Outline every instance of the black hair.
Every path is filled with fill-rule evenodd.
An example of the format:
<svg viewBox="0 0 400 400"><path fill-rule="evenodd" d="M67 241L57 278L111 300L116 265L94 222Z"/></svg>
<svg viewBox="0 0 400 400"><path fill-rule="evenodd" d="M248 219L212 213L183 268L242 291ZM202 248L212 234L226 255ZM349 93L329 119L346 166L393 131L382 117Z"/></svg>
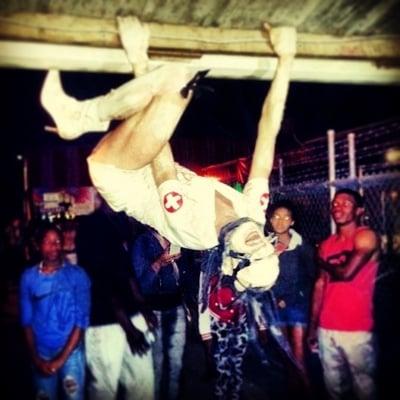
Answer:
<svg viewBox="0 0 400 400"><path fill-rule="evenodd" d="M38 246L40 246L45 237L49 231L53 231L57 233L62 243L63 241L63 237L62 230L56 225L51 223L47 223L49 224L40 225L37 229L35 233L35 239Z"/></svg>
<svg viewBox="0 0 400 400"><path fill-rule="evenodd" d="M285 199L286 200L280 200L271 204L267 211L267 216L268 220L270 219L276 210L280 208L284 208L288 210L291 214L293 221L297 221L297 215L296 208L293 202Z"/></svg>
<svg viewBox="0 0 400 400"><path fill-rule="evenodd" d="M340 194L346 194L352 197L353 197L357 207L359 208L363 208L364 206L364 200L362 196L357 191L347 188L344 188L337 190L334 197L335 197Z"/></svg>

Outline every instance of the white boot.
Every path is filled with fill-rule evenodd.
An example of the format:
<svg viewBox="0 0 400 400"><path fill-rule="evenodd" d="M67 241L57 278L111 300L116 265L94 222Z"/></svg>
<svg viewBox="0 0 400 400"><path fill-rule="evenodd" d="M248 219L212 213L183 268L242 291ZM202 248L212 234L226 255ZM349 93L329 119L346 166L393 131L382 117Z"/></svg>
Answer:
<svg viewBox="0 0 400 400"><path fill-rule="evenodd" d="M65 94L61 83L59 71L54 70L50 70L45 79L42 89L40 99L41 103L45 109L52 117L56 125L58 135L62 138L68 140L72 140L77 138L87 132L107 131L110 121L101 121L98 116L98 110L97 112L98 102L102 96L83 101L79 101L72 97Z"/></svg>
<svg viewBox="0 0 400 400"><path fill-rule="evenodd" d="M55 121L59 136L67 140L72 140L87 132L107 131L111 120L120 120L125 119L144 109L150 103L154 96L170 93L180 93L181 90L193 76L194 72L183 66L170 64L160 67L136 79L131 80L104 96L100 96L89 100L79 101L72 97L65 94L61 82L59 72L54 70L49 71L44 83L41 94L41 102L43 106Z"/></svg>

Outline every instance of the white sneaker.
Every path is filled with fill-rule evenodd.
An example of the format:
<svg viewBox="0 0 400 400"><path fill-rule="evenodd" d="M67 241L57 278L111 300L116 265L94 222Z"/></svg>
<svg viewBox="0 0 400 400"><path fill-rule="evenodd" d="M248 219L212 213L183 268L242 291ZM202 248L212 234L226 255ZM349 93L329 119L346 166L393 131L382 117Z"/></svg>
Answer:
<svg viewBox="0 0 400 400"><path fill-rule="evenodd" d="M72 140L77 138L86 132L99 131L106 131L109 126L109 121L100 121L97 115L97 101L101 97L83 101L79 101L72 97L65 94L61 83L59 71L55 70L50 70L45 78L40 97L41 104L54 120L57 128L57 134L62 138L68 140Z"/></svg>

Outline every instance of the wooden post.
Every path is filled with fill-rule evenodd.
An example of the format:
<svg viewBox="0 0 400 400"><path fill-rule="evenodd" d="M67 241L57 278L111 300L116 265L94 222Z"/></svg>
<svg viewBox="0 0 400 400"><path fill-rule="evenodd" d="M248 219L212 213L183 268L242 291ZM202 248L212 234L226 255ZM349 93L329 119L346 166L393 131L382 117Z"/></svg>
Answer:
<svg viewBox="0 0 400 400"><path fill-rule="evenodd" d="M148 23L150 34L150 55L174 55L179 54L191 57L208 53L219 54L274 55L273 51L264 32L260 29L256 30L247 30L162 24L156 23ZM0 17L0 38L7 39L36 41L48 43L71 44L80 44L110 48L121 48L115 19L107 19L80 17L64 15L33 13L16 13L5 17ZM305 34L298 32L298 57L310 57L358 59L400 59L400 41L398 35L340 37L327 35Z"/></svg>

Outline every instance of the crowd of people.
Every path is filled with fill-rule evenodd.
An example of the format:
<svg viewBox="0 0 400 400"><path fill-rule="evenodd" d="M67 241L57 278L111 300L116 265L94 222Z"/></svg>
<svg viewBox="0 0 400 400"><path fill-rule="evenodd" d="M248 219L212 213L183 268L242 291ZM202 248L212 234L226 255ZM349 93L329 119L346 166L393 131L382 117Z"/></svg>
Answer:
<svg viewBox="0 0 400 400"><path fill-rule="evenodd" d="M183 357L187 342L189 324L195 327L203 343L205 368L216 399L243 399L243 365L253 327L258 332L257 341L267 359L269 347L280 348L282 365L289 365L286 378L289 386L311 399L315 396L313 372L308 362L314 351L318 350L327 398L374 398L377 355L374 339L374 318L373 297L379 259L379 240L375 232L359 222L363 212L362 198L356 191L346 189L337 191L331 205L331 213L338 231L317 246L309 245L294 228L297 206L288 201L276 201L267 210L267 236L279 260L279 275L275 284L268 291L236 290L231 275L221 274L217 267L211 274L198 259L208 260L207 252L186 250L174 245L152 228L141 224L122 213L116 213L96 194L95 212L67 222L40 224L35 233L36 252L31 262L19 268L17 281L11 273L7 280L19 286L20 320L33 370L32 381L37 398L57 399L62 391L67 398L114 399L118 398L159 399L179 399L182 394ZM21 245L21 259L27 253ZM67 261L72 252L75 263Z"/></svg>
<svg viewBox="0 0 400 400"><path fill-rule="evenodd" d="M174 162L169 142L175 128L206 72L168 66L148 71L148 29L135 18L118 18L118 25L122 42L136 78L104 96L80 102L64 94L58 71L49 71L41 95L42 104L53 118L59 135L68 141L91 131L107 131L111 120L123 121L103 136L88 159L90 175L98 193L93 214L77 218L76 225L46 226L37 231L35 257L28 268L19 267L18 278L21 322L32 367L34 397L38 399L83 399L108 400L120 398L165 400L182 398L181 376L189 323L194 323L204 346L206 364L216 400L244 399L243 369L252 329L256 329L260 347L277 347L288 372L288 385L296 384L296 395L312 398L315 394L307 360L315 350L319 354L327 396L333 399L374 399L376 395L376 359L373 296L379 262L379 236L361 222L364 209L360 193L349 189L337 190L331 204L331 215L338 231L314 248L294 228L296 221L296 205L286 201L269 203L268 179L272 168L276 138L280 128L289 87L290 70L296 51L296 33L294 29L264 27L278 60L273 80L263 103L248 181L242 193L220 182L199 176Z"/></svg>

